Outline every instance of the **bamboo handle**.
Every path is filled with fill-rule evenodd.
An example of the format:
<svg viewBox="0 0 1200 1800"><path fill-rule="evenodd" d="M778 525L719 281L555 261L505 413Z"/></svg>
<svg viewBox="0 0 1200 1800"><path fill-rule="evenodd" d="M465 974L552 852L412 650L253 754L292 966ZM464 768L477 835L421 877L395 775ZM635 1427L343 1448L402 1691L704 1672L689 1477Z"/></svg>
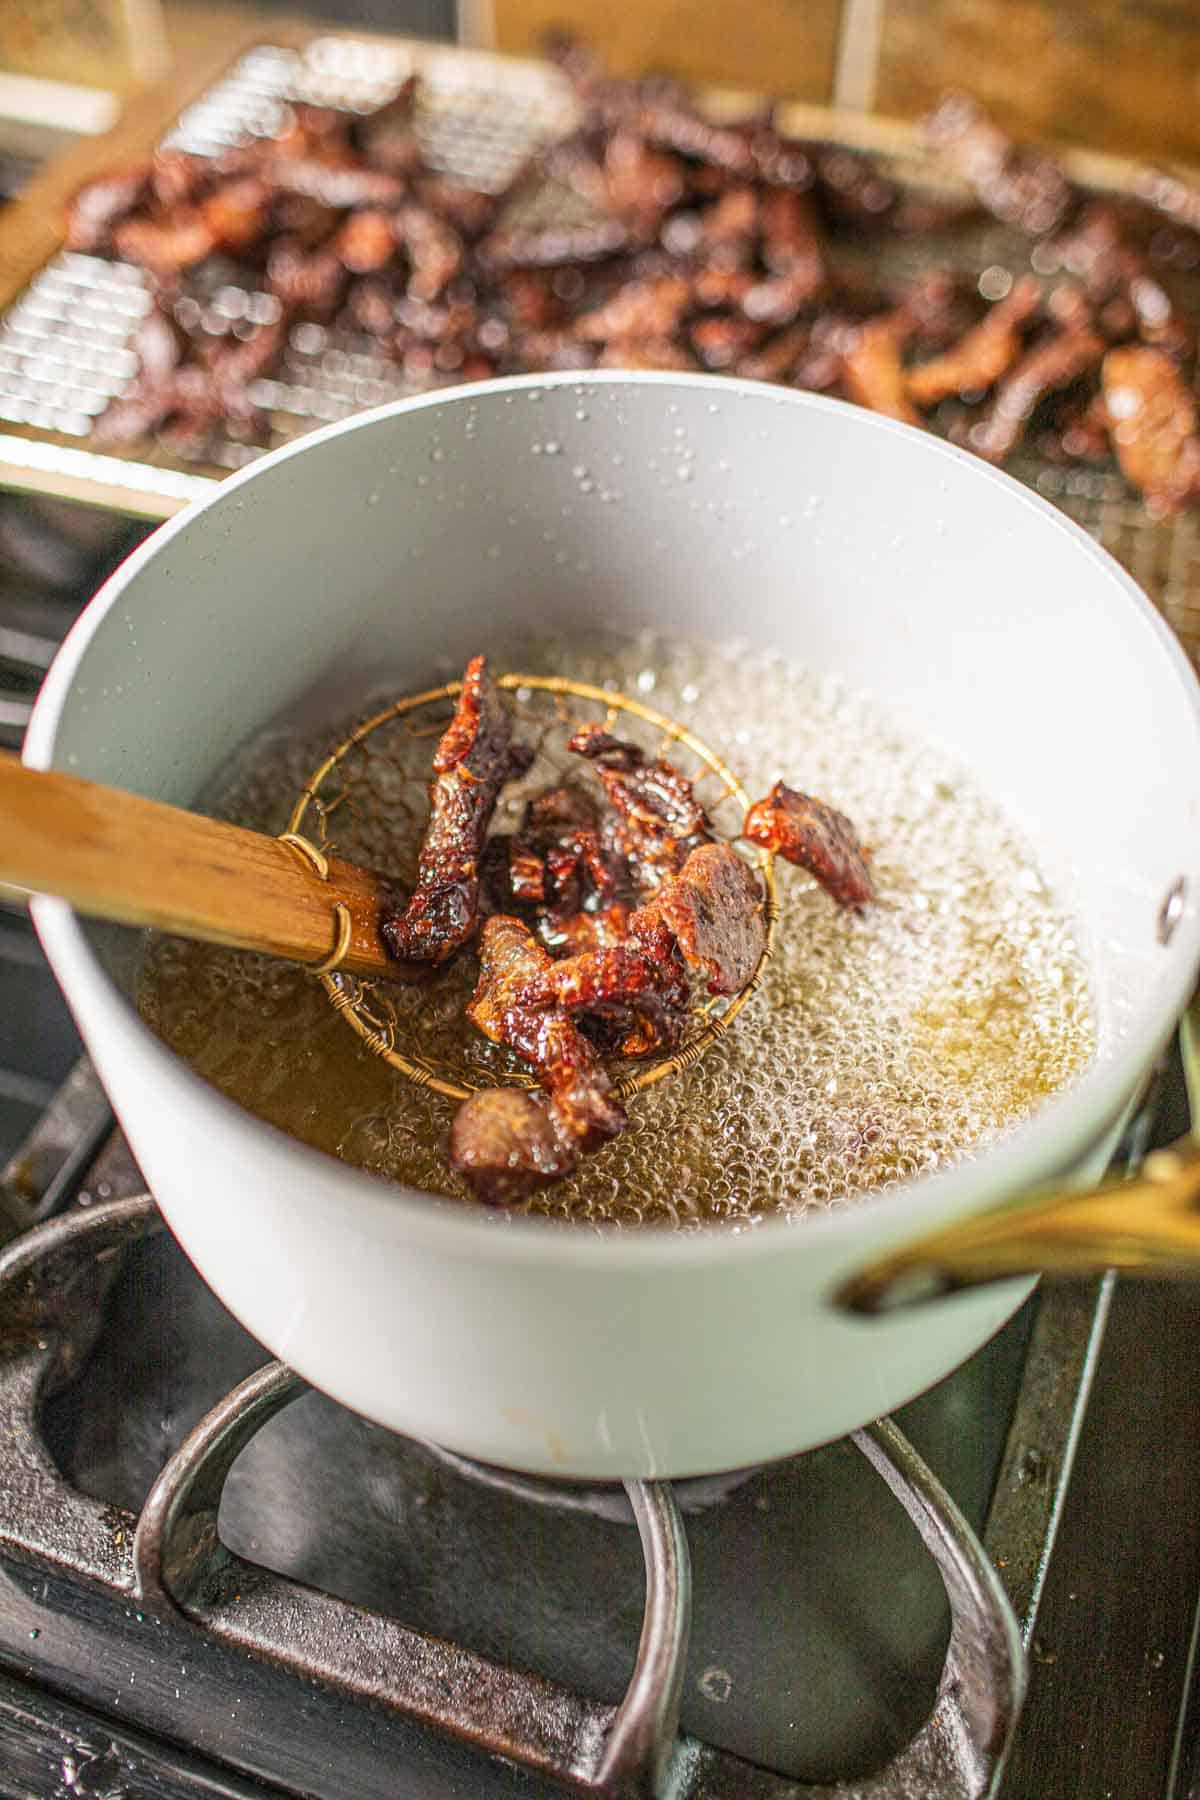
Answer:
<svg viewBox="0 0 1200 1800"><path fill-rule="evenodd" d="M1192 1138L1147 1157L1139 1178L1106 1183L1089 1191L1047 1195L1004 1205L933 1233L877 1260L842 1285L834 1298L846 1309L869 1314L890 1312L975 1285L1039 1272L1075 1276L1117 1269L1128 1274L1191 1277L1200 1276L1200 1152Z"/></svg>
<svg viewBox="0 0 1200 1800"><path fill-rule="evenodd" d="M277 956L316 968L337 956L336 966L350 973L396 976L379 937L379 918L386 891L378 876L331 857L324 878L315 863L284 841L58 772L39 772L24 767L14 755L0 755L0 882L31 892L58 895L87 915Z"/></svg>

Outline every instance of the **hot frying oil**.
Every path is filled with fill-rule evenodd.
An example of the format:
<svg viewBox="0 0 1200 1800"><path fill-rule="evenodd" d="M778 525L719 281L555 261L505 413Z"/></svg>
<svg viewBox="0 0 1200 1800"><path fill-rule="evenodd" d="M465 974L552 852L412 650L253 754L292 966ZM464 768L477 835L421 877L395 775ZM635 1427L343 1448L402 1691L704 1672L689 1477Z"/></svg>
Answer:
<svg viewBox="0 0 1200 1800"><path fill-rule="evenodd" d="M777 778L827 799L851 817L870 852L879 901L860 916L844 913L802 872L777 863L781 908L776 949L761 986L724 1037L697 1066L636 1096L628 1132L526 1203L529 1211L592 1221L689 1223L826 1209L980 1150L1080 1073L1094 1054L1095 1034L1087 971L1066 910L1044 879L1023 836L970 777L863 698L784 659L728 648L646 639L541 646L538 672L565 674L637 696L690 728L726 759L755 798ZM153 936L143 961L138 1002L152 1027L205 1077L256 1114L313 1146L375 1173L437 1193L462 1193L445 1160L453 1102L414 1085L364 1048L311 976L272 960ZM357 719L312 734L266 734L243 748L206 798L209 811L263 831L281 831L311 770ZM337 853L411 877L424 820L413 772L392 765L382 736L338 825ZM474 973L468 960L450 975L396 996L400 1049L467 1070L497 1055L462 1020ZM434 739L424 739L420 769L427 772Z"/></svg>

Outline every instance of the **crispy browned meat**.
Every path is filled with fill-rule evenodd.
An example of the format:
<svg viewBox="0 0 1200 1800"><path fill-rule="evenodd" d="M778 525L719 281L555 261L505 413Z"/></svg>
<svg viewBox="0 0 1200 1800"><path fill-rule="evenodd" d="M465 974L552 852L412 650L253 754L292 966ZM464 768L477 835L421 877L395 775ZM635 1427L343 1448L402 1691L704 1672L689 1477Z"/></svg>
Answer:
<svg viewBox="0 0 1200 1800"><path fill-rule="evenodd" d="M753 976L764 948L766 928L758 879L743 858L726 843L703 843L692 850L678 873L668 878L657 893L630 917L630 933L643 947L661 954L662 932L668 933L689 965L702 973L712 994L732 994L740 991Z"/></svg>
<svg viewBox="0 0 1200 1800"><path fill-rule="evenodd" d="M218 340L210 344L206 364L184 364L188 341L160 301L141 324L136 342L141 369L128 392L104 412L94 431L98 445L113 446L138 441L169 422L173 438L183 445L208 434L221 419L249 427L257 424L257 411L248 398L247 385L274 363L286 338L287 318L257 329L246 341Z"/></svg>
<svg viewBox="0 0 1200 1800"><path fill-rule="evenodd" d="M377 273L389 264L396 251L396 235L391 214L377 209L365 209L351 214L333 237L330 248L347 270L355 274Z"/></svg>
<svg viewBox="0 0 1200 1800"><path fill-rule="evenodd" d="M1096 462L1109 438L1090 401L1098 394L1096 341L1117 346L1134 338L1169 353L1192 374L1196 333L1162 271L1173 257L1194 258L1200 201L1186 184L1150 171L1142 199L1084 199L1048 157L1016 147L969 102L950 100L935 114L930 131L996 214L1054 242L1039 253L1039 271L1058 261L1083 284L1090 318L1064 321L1055 295L1035 303L1028 279L990 310L963 276L936 268L897 294L840 247L850 236L941 230L966 215L962 202L904 190L870 154L782 137L765 108L730 125L707 117L679 81L612 79L576 48L562 54L580 101L577 127L517 168L504 192L480 192L426 167L415 127L421 102L417 82L367 117L296 103L281 133L207 158L170 150L80 191L68 215L71 246L137 260L166 297L194 288L204 314L190 324L188 352L168 383L143 382L110 407L110 442L161 427L193 438L223 423L213 404L232 387L209 378L212 324L207 270L193 283L190 272L218 253L236 264L228 279L250 289L265 285L294 318L365 333L414 385L480 379L497 372L588 369L717 370L846 396L911 424L943 400L999 390L981 417L952 406L942 417L949 434L999 461L1018 446L1032 411L1036 448L1058 460ZM573 224L545 223L547 177L587 199L594 214ZM243 397L225 421L240 434L267 429Z"/></svg>
<svg viewBox="0 0 1200 1800"><path fill-rule="evenodd" d="M1186 358L1195 351L1195 328L1155 271L1149 259L1132 235L1130 219L1114 202L1098 201L1089 204L1073 231L1057 240L1055 248L1066 269L1081 279L1094 305L1105 309L1110 328L1120 329L1117 307L1128 307L1134 329L1144 342Z"/></svg>
<svg viewBox="0 0 1200 1800"><path fill-rule="evenodd" d="M525 989L525 1001L536 1008L550 1007L616 1023L616 1047L626 1057L639 1057L676 1046L686 1023L690 996L682 964L662 939L642 943L635 937L611 945L601 946L553 962ZM631 929L636 928L637 913L631 915Z"/></svg>
<svg viewBox="0 0 1200 1800"><path fill-rule="evenodd" d="M578 911L566 914L553 912L543 914L538 923L539 937L554 956L574 956L586 951L609 948L624 942L628 936L631 907L621 902L614 902L595 911Z"/></svg>
<svg viewBox="0 0 1200 1800"><path fill-rule="evenodd" d="M290 326L290 316L285 310L276 321L259 326L246 340L228 339L214 351L211 365L214 381L221 393L222 404L230 413L246 403L245 391L248 385L262 376L274 365L286 343Z"/></svg>
<svg viewBox="0 0 1200 1800"><path fill-rule="evenodd" d="M1174 361L1162 349L1133 345L1107 351L1101 371L1105 413L1114 452L1127 479L1144 493L1148 505L1160 517L1174 512L1200 492L1200 437L1197 433L1197 403Z"/></svg>
<svg viewBox="0 0 1200 1800"><path fill-rule="evenodd" d="M551 1094L570 1090L601 1072L595 1052L564 1010L546 1000L540 1006L529 1001L529 993L554 964L547 950L538 943L527 926L513 917L495 915L485 923L480 939L480 975L467 1012L472 1023L491 1041L509 1047L533 1067L539 1081ZM584 1106L576 1135L589 1145L591 1132ZM609 1107L602 1105L597 1109L597 1122L602 1126ZM609 1084L603 1084L602 1095L607 1096Z"/></svg>
<svg viewBox="0 0 1200 1800"><path fill-rule="evenodd" d="M568 749L591 760L612 806L626 821L658 838L684 842L712 831L705 810L694 794L693 783L672 764L664 760L647 761L639 746L613 738L601 725L587 725L576 732L569 742Z"/></svg>
<svg viewBox="0 0 1200 1800"><path fill-rule="evenodd" d="M387 209L399 206L405 196L405 184L401 178L385 170L352 164L340 165L315 156L291 157L281 151L266 158L262 171L264 178L281 190L311 199L339 211L367 207Z"/></svg>
<svg viewBox="0 0 1200 1800"><path fill-rule="evenodd" d="M696 218L697 239L695 248L704 252L719 264L734 266L751 260L760 228L760 195L756 186L736 185L726 189L711 207Z"/></svg>
<svg viewBox="0 0 1200 1800"><path fill-rule="evenodd" d="M809 195L795 190L777 189L767 191L762 201L761 214L763 244L762 257L768 271L778 277L789 279L795 291L805 290L810 299L822 293L830 286L830 271L816 210Z"/></svg>
<svg viewBox="0 0 1200 1800"><path fill-rule="evenodd" d="M699 269L693 277L691 299L697 308L716 310L740 306L756 283L755 274L744 268L722 266L714 262Z"/></svg>
<svg viewBox="0 0 1200 1800"><path fill-rule="evenodd" d="M990 461L1001 462L1021 443L1036 406L1047 395L1067 387L1098 368L1107 347L1086 319L1066 319L1054 333L1029 349L1000 384L987 414L969 429L969 446Z"/></svg>
<svg viewBox="0 0 1200 1800"><path fill-rule="evenodd" d="M394 330L396 323L396 292L388 280L366 277L351 283L346 293L344 305L347 318L358 329L378 339L385 339Z"/></svg>
<svg viewBox="0 0 1200 1800"><path fill-rule="evenodd" d="M462 268L464 255L463 241L452 227L426 207L409 205L401 208L396 217L396 233L407 252L412 266L408 287L409 295L420 301L431 302L437 300Z"/></svg>
<svg viewBox="0 0 1200 1800"><path fill-rule="evenodd" d="M502 291L510 311L514 327L521 332L544 332L565 325L567 310L562 298L555 292L550 275L544 271L528 270L513 270L501 283Z"/></svg>
<svg viewBox="0 0 1200 1800"><path fill-rule="evenodd" d="M912 321L903 311L874 318L848 332L846 345L841 354L841 373L848 397L873 410L909 424L921 424L921 419L908 398L907 380L901 359L903 348L913 330Z"/></svg>
<svg viewBox="0 0 1200 1800"><path fill-rule="evenodd" d="M148 165L141 165L107 174L81 187L69 203L67 211L66 241L68 249L93 254L110 247L114 227L138 208L150 190L151 170Z"/></svg>
<svg viewBox="0 0 1200 1800"><path fill-rule="evenodd" d="M576 331L582 339L600 342L619 341L670 340L676 331L690 302L691 294L690 283L681 276L665 276L652 280L635 280L625 284L602 306L585 315L577 322Z"/></svg>
<svg viewBox="0 0 1200 1800"><path fill-rule="evenodd" d="M489 897L499 911L538 905L551 908L554 915L571 916L586 903L599 904L614 898L624 873L601 839L597 807L581 788L565 785L546 790L530 799L519 831L514 836L489 840L486 875Z"/></svg>
<svg viewBox="0 0 1200 1800"><path fill-rule="evenodd" d="M510 1097L515 1090L487 1090L476 1094L458 1110L451 1133L451 1165L471 1186L477 1197L496 1203L515 1200L543 1183L560 1178L575 1166L579 1156L622 1130L628 1120L596 1052L565 1011L553 1005L531 1006L525 995L552 964L548 953L520 921L499 914L486 922L480 940L480 977L467 1013L473 1024L492 1041L508 1046L532 1066L548 1098L524 1094L519 1102Z"/></svg>
<svg viewBox="0 0 1200 1800"><path fill-rule="evenodd" d="M473 936L479 921L480 858L496 799L510 771L511 720L483 656L467 664L455 716L436 748L430 792L430 819L422 846L414 890L406 906L381 921L381 935L390 954L400 962L441 964L451 957Z"/></svg>
<svg viewBox="0 0 1200 1800"><path fill-rule="evenodd" d="M704 317L694 322L688 329L689 339L701 362L707 368L718 371L736 368L761 345L767 333L767 326L748 318L724 315Z"/></svg>
<svg viewBox="0 0 1200 1800"><path fill-rule="evenodd" d="M213 235L216 248L236 255L256 244L266 230L271 210L271 192L267 184L254 175L222 184L199 204L201 216Z"/></svg>
<svg viewBox="0 0 1200 1800"><path fill-rule="evenodd" d="M937 352L947 350L979 323L980 313L977 291L974 284L957 271L935 267L917 277L905 290L900 300L900 311L912 322L914 343L920 351Z"/></svg>
<svg viewBox="0 0 1200 1800"><path fill-rule="evenodd" d="M160 301L156 301L139 326L134 346L139 358L141 378L153 381L159 380L180 365L186 352L187 340L171 313Z"/></svg>
<svg viewBox="0 0 1200 1800"><path fill-rule="evenodd" d="M619 129L611 134L596 167L597 178L588 197L601 209L626 222L637 240L652 241L668 211L682 200L687 190L687 171L678 157L653 148L634 132ZM587 192L583 183L575 182L580 191Z"/></svg>
<svg viewBox="0 0 1200 1800"><path fill-rule="evenodd" d="M959 174L972 187L982 204L1000 220L1038 237L1058 230L1076 203L1077 192L1057 162L1041 151L1017 146L994 125L975 102L963 95L951 94L944 99L925 123L929 142L944 152Z"/></svg>
<svg viewBox="0 0 1200 1800"><path fill-rule="evenodd" d="M753 282L741 297L741 305L747 319L771 327L785 326L794 321L803 309L810 306L820 294L824 281L818 276L814 279L815 271L801 267L784 274Z"/></svg>
<svg viewBox="0 0 1200 1800"><path fill-rule="evenodd" d="M773 337L751 354L743 358L738 365L738 372L743 378L782 383L796 367L810 343L810 332L806 326L792 326Z"/></svg>
<svg viewBox="0 0 1200 1800"><path fill-rule="evenodd" d="M1112 452L1107 411L1102 393L1065 403L1055 426L1053 451L1047 443L1042 453L1056 456L1060 460L1099 464L1109 462Z"/></svg>
<svg viewBox="0 0 1200 1800"><path fill-rule="evenodd" d="M415 185L416 194L421 204L453 226L465 240L473 242L494 224L506 197L462 186L446 177L438 175L425 177Z"/></svg>
<svg viewBox="0 0 1200 1800"><path fill-rule="evenodd" d="M911 400L920 408L932 407L953 394L987 391L1019 358L1023 345L1022 329L1037 311L1041 293L1036 279L1025 277L1015 283L1008 297L994 305L982 321L943 354L909 371L908 390Z"/></svg>
<svg viewBox="0 0 1200 1800"><path fill-rule="evenodd" d="M496 1088L477 1091L459 1107L451 1127L449 1166L465 1181L476 1199L491 1205L513 1205L538 1188L566 1177L578 1164L578 1150L569 1133L563 1129L547 1097L519 1088Z"/></svg>
<svg viewBox="0 0 1200 1800"><path fill-rule="evenodd" d="M219 239L215 230L198 208L182 207L166 218L127 216L116 225L112 235L114 247L120 256L145 268L160 279L168 279L204 260L218 247Z"/></svg>
<svg viewBox="0 0 1200 1800"><path fill-rule="evenodd" d="M814 875L822 887L842 906L859 908L874 899L874 889L859 840L849 819L828 804L777 782L764 799L755 803L747 812L743 833L748 840L783 856L786 860Z"/></svg>

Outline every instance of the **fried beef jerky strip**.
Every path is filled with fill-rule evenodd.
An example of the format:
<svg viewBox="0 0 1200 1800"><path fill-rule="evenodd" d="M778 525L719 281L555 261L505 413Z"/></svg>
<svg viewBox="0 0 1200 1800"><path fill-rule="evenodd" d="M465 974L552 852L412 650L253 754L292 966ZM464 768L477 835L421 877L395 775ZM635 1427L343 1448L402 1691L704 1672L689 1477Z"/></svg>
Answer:
<svg viewBox="0 0 1200 1800"><path fill-rule="evenodd" d="M905 423L918 425L923 422L908 398L907 379L901 362L901 353L914 328L911 318L901 310L872 319L848 331L846 345L841 354L841 373L848 397L864 406Z"/></svg>
<svg viewBox="0 0 1200 1800"><path fill-rule="evenodd" d="M634 1057L677 1045L687 1018L689 993L683 967L667 939L653 940L649 935L645 945L634 938L588 950L550 964L523 994L530 1006L557 1008L568 1014L582 1013L590 1017L616 1016L623 1035L618 1047L623 1055ZM635 927L638 916L634 913L629 923Z"/></svg>
<svg viewBox="0 0 1200 1800"><path fill-rule="evenodd" d="M431 816L422 845L415 888L405 908L381 921L381 934L388 952L400 962L443 964L473 935L479 920L480 859L496 799L510 772L511 720L483 657L474 657L466 667L456 712L435 753L430 791Z"/></svg>
<svg viewBox="0 0 1200 1800"><path fill-rule="evenodd" d="M612 341L670 340L677 330L691 300L691 285L684 277L667 275L653 280L633 280L622 285L603 305L581 317L575 327L577 335L586 341Z"/></svg>
<svg viewBox="0 0 1200 1800"><path fill-rule="evenodd" d="M567 914L552 912L542 915L538 922L538 933L544 945L556 956L574 956L587 951L608 948L624 942L629 934L630 907L622 902L615 902L596 911L579 911Z"/></svg>
<svg viewBox="0 0 1200 1800"><path fill-rule="evenodd" d="M1173 359L1160 349L1133 345L1110 350L1103 360L1101 375L1105 412L1112 445L1126 479L1142 491L1151 510L1161 517L1177 511L1200 491L1200 437L1197 433L1197 403Z"/></svg>
<svg viewBox="0 0 1200 1800"><path fill-rule="evenodd" d="M630 235L627 226L617 219L600 219L576 225L526 225L500 226L480 241L478 255L484 268L495 272L521 267L546 268L607 260L629 247Z"/></svg>
<svg viewBox="0 0 1200 1800"><path fill-rule="evenodd" d="M413 204L402 207L395 219L397 234L407 251L412 267L408 288L409 295L418 301L431 302L438 300L448 285L462 270L465 246L455 229L426 207Z"/></svg>
<svg viewBox="0 0 1200 1800"><path fill-rule="evenodd" d="M1059 229L1077 202L1077 191L1054 159L1039 150L1018 147L988 119L980 107L964 95L947 95L925 122L929 143L941 150L993 216L1034 236L1044 236Z"/></svg>
<svg viewBox="0 0 1200 1800"><path fill-rule="evenodd" d="M532 797L519 830L512 838L492 838L487 848L489 895L502 901L497 910L505 911L519 905L547 905L565 917L579 912L585 897L603 901L613 898L618 885L619 870L614 859L605 852L599 829L599 814L590 797L579 788L563 784Z"/></svg>
<svg viewBox="0 0 1200 1800"><path fill-rule="evenodd" d="M514 1089L480 1090L461 1106L451 1128L451 1166L482 1200L495 1204L513 1203L540 1185L562 1178L576 1166L579 1156L622 1130L629 1121L593 1048L564 1011L555 1007L530 1008L523 993L550 965L550 956L519 921L500 914L486 921L481 940L481 972L467 1016L491 1041L508 1045L534 1067L546 1097Z"/></svg>
<svg viewBox="0 0 1200 1800"><path fill-rule="evenodd" d="M1082 280L1089 296L1097 307L1111 308L1114 302L1124 301L1131 310L1134 326L1143 341L1186 358L1195 351L1195 331L1192 321L1182 311L1131 234L1129 219L1119 206L1106 200L1090 203L1075 228L1056 240L1054 247L1065 268Z"/></svg>
<svg viewBox="0 0 1200 1800"><path fill-rule="evenodd" d="M679 873L668 878L656 894L630 917L630 935L661 959L664 933L675 943L686 962L705 976L711 994L730 994L740 991L752 977L764 949L766 928L758 879L745 861L726 843L705 843L692 850Z"/></svg>
<svg viewBox="0 0 1200 1800"><path fill-rule="evenodd" d="M704 809L695 796L692 782L669 761L648 761L638 746L614 738L601 725L587 725L575 733L567 748L591 760L614 811L602 820L601 830L606 846L624 862L638 891L653 890L664 876L680 870L692 846L711 837L711 827Z"/></svg>
<svg viewBox="0 0 1200 1800"><path fill-rule="evenodd" d="M828 804L777 782L767 795L748 809L743 830L747 840L783 856L787 861L810 872L841 907L860 908L875 898L874 889L859 840L849 819Z"/></svg>
<svg viewBox="0 0 1200 1800"><path fill-rule="evenodd" d="M159 219L129 215L117 224L113 232L113 245L119 256L146 269L160 281L167 281L204 260L217 249L219 238L198 207L182 207Z"/></svg>
<svg viewBox="0 0 1200 1800"><path fill-rule="evenodd" d="M624 1034L617 1046L627 1057L675 1047L682 1035L690 1002L683 962L703 973L711 994L739 992L754 975L765 944L765 925L759 881L744 860L727 844L705 844L692 851L680 872L668 878L654 898L628 916L625 941L589 949L549 965L522 993L525 1004L582 1014L588 1019L614 1018Z"/></svg>
<svg viewBox="0 0 1200 1800"><path fill-rule="evenodd" d="M599 210L625 222L636 240L650 243L657 235L666 214L684 198L687 190L687 169L678 157L653 148L634 132L618 129L601 145L590 133L591 155L559 156L552 165L556 171L561 168L571 186Z"/></svg>
<svg viewBox="0 0 1200 1800"><path fill-rule="evenodd" d="M1033 411L1043 397L1062 389L1099 367L1107 347L1081 310L1072 317L1064 300L1058 311L1063 321L1059 330L1027 352L1000 385L987 415L969 429L968 440L971 448L991 462L1000 462L1010 455L1023 438Z"/></svg>
<svg viewBox="0 0 1200 1800"><path fill-rule="evenodd" d="M926 410L954 394L984 391L993 386L1018 360L1023 346L1022 328L1032 317L1040 302L1040 286L1032 276L1017 281L1007 297L993 306L983 320L940 356L909 371L907 381L909 398L919 407Z"/></svg>

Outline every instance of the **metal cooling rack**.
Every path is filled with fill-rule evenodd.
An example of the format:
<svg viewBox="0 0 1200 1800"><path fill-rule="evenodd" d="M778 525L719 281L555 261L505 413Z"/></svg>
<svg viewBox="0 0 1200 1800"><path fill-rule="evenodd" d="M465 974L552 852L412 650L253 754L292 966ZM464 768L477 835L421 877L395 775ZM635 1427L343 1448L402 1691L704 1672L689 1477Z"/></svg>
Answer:
<svg viewBox="0 0 1200 1800"><path fill-rule="evenodd" d="M133 340L151 297L141 270L106 259L61 252L46 264L0 320L0 481L161 518L208 490L211 480L314 427L421 390L368 336L336 325L298 324L276 374L251 385L250 398L269 418L267 437L250 442L223 431L188 455L159 446L131 457L95 454L87 444L96 418L133 381L138 365ZM364 113L388 101L414 71L423 77L416 129L429 165L485 190L500 191L534 148L571 127L575 101L561 75L550 66L422 45L326 36L298 48L256 45L179 115L161 143L197 154L212 154L277 130L284 106L298 100ZM1157 605L1200 667L1200 530L1192 517L1156 524L1113 469L1062 468L1027 456L1010 471L1071 515L1124 564ZM872 268L884 280L903 282L931 267L952 264L993 283L997 272L1029 267L1028 241L991 223L950 235L839 245L839 255ZM215 258L187 283L182 303L189 324L238 333L274 317L276 301L244 284L244 272ZM911 185L934 185L935 172L914 135L865 120L857 131L895 178ZM541 219L579 208L575 197L549 189L529 202ZM822 119L813 109L787 109L803 116L796 129L811 131ZM1185 283L1200 290L1198 276L1183 270Z"/></svg>

